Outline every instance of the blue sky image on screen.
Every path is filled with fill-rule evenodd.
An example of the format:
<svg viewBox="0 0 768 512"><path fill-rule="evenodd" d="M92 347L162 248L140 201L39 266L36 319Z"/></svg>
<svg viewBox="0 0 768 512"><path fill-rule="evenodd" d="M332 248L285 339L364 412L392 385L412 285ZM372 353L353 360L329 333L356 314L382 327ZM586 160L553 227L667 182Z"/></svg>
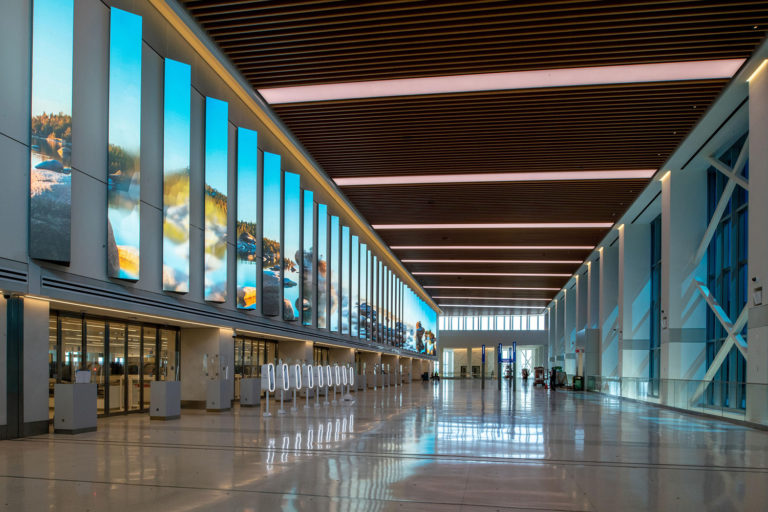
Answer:
<svg viewBox="0 0 768 512"><path fill-rule="evenodd" d="M284 204L283 251L284 255L283 272L283 294L284 300L283 319L287 321L295 321L299 320L300 300L299 295L300 263L301 259L300 246L301 197L300 176L294 173L286 172L284 176L284 189L285 193Z"/></svg>
<svg viewBox="0 0 768 512"><path fill-rule="evenodd" d="M363 243L360 246L360 277L359 300L358 316L359 320L359 337L364 339L367 338L368 329L367 320L367 316L370 306L368 302L368 265L369 265L367 245Z"/></svg>
<svg viewBox="0 0 768 512"><path fill-rule="evenodd" d="M281 291L281 283L280 279L282 262L281 231L281 213L282 195L281 186L282 176L280 155L264 151L263 188L263 217L262 240L262 314L269 316L276 316L280 315Z"/></svg>
<svg viewBox="0 0 768 512"><path fill-rule="evenodd" d="M312 191L303 190L303 204L302 213L303 217L302 266L301 270L302 274L302 324L311 326L313 323L313 312L315 308L316 297L314 255L314 195Z"/></svg>
<svg viewBox="0 0 768 512"><path fill-rule="evenodd" d="M140 16L112 7L110 11L109 97L108 156L108 273L110 277L137 281L140 276L140 157L142 22Z"/></svg>
<svg viewBox="0 0 768 512"><path fill-rule="evenodd" d="M74 4L72 0L35 0L33 4L32 37L32 74L30 150L29 257L69 264L71 248L71 165Z"/></svg>
<svg viewBox="0 0 768 512"><path fill-rule="evenodd" d="M189 184L191 129L191 67L187 64L165 58L164 111L164 196L163 211L164 215L163 240L163 290L184 293L189 292L189 243L190 193Z"/></svg>
<svg viewBox="0 0 768 512"><path fill-rule="evenodd" d="M317 316L318 328L328 329L329 302L329 298L332 294L328 295L327 288L330 283L330 279L328 279L328 237L327 233L328 227L328 216L327 205L322 204L318 204L317 223L317 245L318 259L317 270L317 291L318 314Z"/></svg>
<svg viewBox="0 0 768 512"><path fill-rule="evenodd" d="M359 276L360 272L359 261L359 236L351 236L351 278L350 301L351 324L350 331L350 335L354 337L358 336L359 302Z"/></svg>
<svg viewBox="0 0 768 512"><path fill-rule="evenodd" d="M227 222L228 200L228 144L229 127L227 102L206 96L205 105L205 256L204 297L207 302L226 302L227 270Z"/></svg>
<svg viewBox="0 0 768 512"><path fill-rule="evenodd" d="M258 136L256 131L238 127L237 132L237 259L236 270L237 293L237 308L253 310L257 305L257 277L259 268L260 242L257 237L258 207Z"/></svg>
<svg viewBox="0 0 768 512"><path fill-rule="evenodd" d="M331 288L331 307L329 323L329 328L331 332L339 332L339 316L338 308L340 300L341 291L340 274L340 261L341 257L340 250L340 228L339 217L335 216L331 216L330 221L330 247L329 251Z"/></svg>
<svg viewBox="0 0 768 512"><path fill-rule="evenodd" d="M351 281L350 264L350 229L346 226L342 226L341 272L342 289L341 300L341 330L342 334L350 334L350 329L349 319L350 315L349 303Z"/></svg>

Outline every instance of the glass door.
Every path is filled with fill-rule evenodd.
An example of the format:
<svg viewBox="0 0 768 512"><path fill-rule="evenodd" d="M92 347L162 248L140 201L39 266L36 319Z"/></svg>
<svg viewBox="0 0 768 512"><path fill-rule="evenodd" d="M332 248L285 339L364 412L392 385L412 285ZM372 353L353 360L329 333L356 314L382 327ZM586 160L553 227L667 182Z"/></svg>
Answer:
<svg viewBox="0 0 768 512"><path fill-rule="evenodd" d="M150 407L150 390L151 382L157 379L157 333L158 329L154 327L143 327L141 366L141 402L143 411Z"/></svg>
<svg viewBox="0 0 768 512"><path fill-rule="evenodd" d="M177 337L178 331L171 329L159 329L160 337L160 367L159 380L166 381L173 381L178 380L178 348Z"/></svg>
<svg viewBox="0 0 768 512"><path fill-rule="evenodd" d="M105 378L105 372L104 368L105 360L105 322L100 320L86 319L86 342L85 365L84 369L90 371L90 383L97 383L97 414L104 414L106 409Z"/></svg>
<svg viewBox="0 0 768 512"><path fill-rule="evenodd" d="M127 350L125 367L126 369L127 387L128 391L127 398L127 407L129 411L141 410L141 376L140 372L141 360L141 327L136 325L129 325L127 331Z"/></svg>
<svg viewBox="0 0 768 512"><path fill-rule="evenodd" d="M125 324L110 322L108 326L109 346L109 357L108 378L109 382L108 401L109 413L118 413L126 411L127 390L126 371L126 328Z"/></svg>

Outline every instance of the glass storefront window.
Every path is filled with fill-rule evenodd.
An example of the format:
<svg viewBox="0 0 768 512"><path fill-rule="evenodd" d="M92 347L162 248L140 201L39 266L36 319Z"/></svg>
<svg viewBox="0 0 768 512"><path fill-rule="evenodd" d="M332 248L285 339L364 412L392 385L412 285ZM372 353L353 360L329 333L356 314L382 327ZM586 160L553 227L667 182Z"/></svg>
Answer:
<svg viewBox="0 0 768 512"><path fill-rule="evenodd" d="M86 342L85 365L84 369L90 371L90 381L97 384L97 410L99 414L103 414L105 410L105 372L104 368L105 362L105 322L101 321L88 319L86 322Z"/></svg>
<svg viewBox="0 0 768 512"><path fill-rule="evenodd" d="M157 370L157 355L156 351L157 329L153 327L143 327L142 354L141 360L142 364L141 369L141 373L143 381L142 388L142 408L148 408L150 404L150 385L151 381L156 380Z"/></svg>
<svg viewBox="0 0 768 512"><path fill-rule="evenodd" d="M61 321L61 379L62 382L71 383L75 383L75 372L80 368L82 357L82 319L62 316Z"/></svg>
<svg viewBox="0 0 768 512"><path fill-rule="evenodd" d="M126 373L128 381L128 410L140 410L141 390L140 372L141 358L141 327L133 325L128 326L127 340Z"/></svg>
<svg viewBox="0 0 768 512"><path fill-rule="evenodd" d="M120 412L125 411L126 378L125 371L125 356L126 328L124 324L109 322L109 412Z"/></svg>
<svg viewBox="0 0 768 512"><path fill-rule="evenodd" d="M178 367L177 354L178 353L176 335L178 331L166 329L160 329L160 367L159 380L168 381L172 381L177 380L177 371Z"/></svg>

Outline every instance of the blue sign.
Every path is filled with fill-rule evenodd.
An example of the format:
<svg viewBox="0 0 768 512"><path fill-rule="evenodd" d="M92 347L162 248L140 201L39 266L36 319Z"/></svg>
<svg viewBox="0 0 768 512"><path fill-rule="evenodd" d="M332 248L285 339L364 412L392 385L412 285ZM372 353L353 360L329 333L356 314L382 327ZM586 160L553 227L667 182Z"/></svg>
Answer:
<svg viewBox="0 0 768 512"><path fill-rule="evenodd" d="M481 346L482 358L482 363L484 364L486 361L486 349L485 345L483 345Z"/></svg>

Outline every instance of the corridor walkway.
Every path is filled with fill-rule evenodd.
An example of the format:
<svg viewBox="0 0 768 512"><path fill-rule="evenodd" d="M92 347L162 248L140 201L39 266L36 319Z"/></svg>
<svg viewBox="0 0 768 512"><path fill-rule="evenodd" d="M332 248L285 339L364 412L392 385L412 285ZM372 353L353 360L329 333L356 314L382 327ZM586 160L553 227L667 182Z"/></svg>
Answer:
<svg viewBox="0 0 768 512"><path fill-rule="evenodd" d="M297 413L263 419L258 408L218 414L185 410L180 421L152 422L143 414L100 420L98 432L74 436L52 435L0 442L0 510L113 511L205 511L209 510L276 511L490 511L494 510L601 511L663 510L686 511L764 510L768 499L768 433L595 394L549 392L520 385L516 392L489 382L483 393L477 381L443 381L439 385L416 382L401 388L357 393L357 404L304 409L302 399Z"/></svg>

